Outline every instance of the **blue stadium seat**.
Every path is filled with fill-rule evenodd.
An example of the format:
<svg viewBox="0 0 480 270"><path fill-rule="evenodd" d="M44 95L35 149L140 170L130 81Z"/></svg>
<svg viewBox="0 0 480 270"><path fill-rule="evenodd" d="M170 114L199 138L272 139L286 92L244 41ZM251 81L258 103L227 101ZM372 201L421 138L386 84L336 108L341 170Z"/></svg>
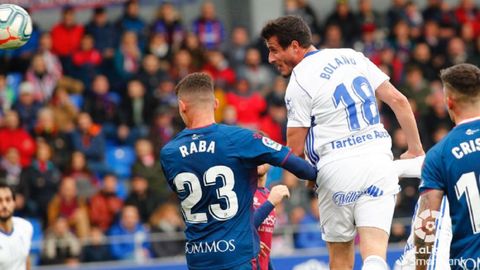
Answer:
<svg viewBox="0 0 480 270"><path fill-rule="evenodd" d="M107 146L107 150L106 156L107 164L109 168L112 172L116 174L119 179L123 179L131 177L131 167L134 162L136 158L134 148L130 146Z"/></svg>
<svg viewBox="0 0 480 270"><path fill-rule="evenodd" d="M30 258L33 266L34 265L38 265L40 261L41 253L41 241L43 240L44 234L43 236L42 226L40 220L36 218L26 218L32 225L33 228L32 245L30 252Z"/></svg>

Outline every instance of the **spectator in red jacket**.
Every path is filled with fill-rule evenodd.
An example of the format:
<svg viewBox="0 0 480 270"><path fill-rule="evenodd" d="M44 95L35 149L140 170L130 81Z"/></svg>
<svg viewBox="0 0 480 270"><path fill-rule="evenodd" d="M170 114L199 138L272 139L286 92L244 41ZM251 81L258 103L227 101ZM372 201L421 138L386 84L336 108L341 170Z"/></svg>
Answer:
<svg viewBox="0 0 480 270"><path fill-rule="evenodd" d="M266 102L262 96L257 92L251 91L249 83L245 78L242 78L237 81L236 87L234 92L228 93L226 97L227 103L235 108L237 112L237 124L246 127L250 128L257 129L262 114L266 109Z"/></svg>
<svg viewBox="0 0 480 270"><path fill-rule="evenodd" d="M4 122L4 126L0 130L0 155L4 155L9 148L14 148L19 151L22 168L31 164L31 159L35 152L35 145L34 141L27 131L19 127L19 117L16 111L9 111L5 113Z"/></svg>
<svg viewBox="0 0 480 270"><path fill-rule="evenodd" d="M84 27L81 25L76 23L75 18L75 10L71 7L66 7L63 11L61 21L55 25L52 29L51 33L52 39L52 51L59 56L63 66L66 72L70 71L70 57L74 51L78 49L80 46L81 39L84 33Z"/></svg>
<svg viewBox="0 0 480 270"><path fill-rule="evenodd" d="M224 55L221 51L217 50L212 50L207 53L207 64L203 66L203 71L210 74L214 80L217 87L224 88L233 86L235 84L236 76L235 72L230 66Z"/></svg>
<svg viewBox="0 0 480 270"><path fill-rule="evenodd" d="M84 85L88 85L93 79L98 72L99 69L102 62L102 56L100 51L94 47L95 41L92 35L87 34L82 37L81 42L80 48L73 53L72 57L72 61L75 68L73 72L73 75L84 83Z"/></svg>
<svg viewBox="0 0 480 270"><path fill-rule="evenodd" d="M103 188L96 194L90 199L89 212L91 224L94 226L98 226L103 232L109 231L108 230L113 223L116 217L121 210L123 205L123 201L116 195L117 189L117 179L115 175L111 174L104 175Z"/></svg>
<svg viewBox="0 0 480 270"><path fill-rule="evenodd" d="M462 25L470 23L472 26L474 30L475 35L478 36L480 33L480 12L476 5L475 6L475 1L471 0L461 0L463 1L459 1L459 5L455 11L455 16L459 24Z"/></svg>

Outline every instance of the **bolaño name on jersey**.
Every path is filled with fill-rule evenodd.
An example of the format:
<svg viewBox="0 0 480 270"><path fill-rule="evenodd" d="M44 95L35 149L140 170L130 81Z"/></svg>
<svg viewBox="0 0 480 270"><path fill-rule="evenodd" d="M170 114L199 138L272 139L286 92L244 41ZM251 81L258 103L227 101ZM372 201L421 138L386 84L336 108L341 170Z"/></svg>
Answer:
<svg viewBox="0 0 480 270"><path fill-rule="evenodd" d="M341 56L342 57L337 57L322 68L323 72L320 75L320 77L328 80L332 77L331 76L335 71L337 69L341 66L346 65L356 65L356 61L353 57Z"/></svg>
<svg viewBox="0 0 480 270"><path fill-rule="evenodd" d="M480 138L475 138L477 139L473 139L459 143L458 146L452 147L451 152L456 159L462 159L463 157L472 153L480 151Z"/></svg>
<svg viewBox="0 0 480 270"><path fill-rule="evenodd" d="M183 158L196 153L209 153L214 154L215 152L215 141L212 141L208 142L204 140L195 140L197 141L193 141L188 144L182 145L178 148Z"/></svg>

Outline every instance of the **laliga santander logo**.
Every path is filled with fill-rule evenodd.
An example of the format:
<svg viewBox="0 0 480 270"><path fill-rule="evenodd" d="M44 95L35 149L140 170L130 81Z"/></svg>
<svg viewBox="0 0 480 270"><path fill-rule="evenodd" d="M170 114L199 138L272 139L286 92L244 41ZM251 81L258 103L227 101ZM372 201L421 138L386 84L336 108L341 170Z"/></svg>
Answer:
<svg viewBox="0 0 480 270"><path fill-rule="evenodd" d="M423 240L427 243L435 242L435 229L436 219L440 216L440 212L433 210L426 209L418 215L415 220L414 227L414 231L415 235Z"/></svg>

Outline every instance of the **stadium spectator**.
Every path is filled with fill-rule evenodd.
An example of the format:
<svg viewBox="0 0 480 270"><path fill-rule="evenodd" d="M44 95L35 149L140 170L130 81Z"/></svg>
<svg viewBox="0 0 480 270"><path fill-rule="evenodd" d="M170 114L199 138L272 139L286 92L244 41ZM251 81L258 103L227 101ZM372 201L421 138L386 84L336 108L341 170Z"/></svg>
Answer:
<svg viewBox="0 0 480 270"><path fill-rule="evenodd" d="M49 107L44 107L40 109L37 115L37 121L33 133L34 136L37 140L40 139L47 143L51 148L53 153L52 157L52 161L61 171L65 170L71 154L73 150L73 148L70 136L66 133L58 129L55 123L54 118L53 112Z"/></svg>
<svg viewBox="0 0 480 270"><path fill-rule="evenodd" d="M177 100L175 93L175 82L171 79L167 77L164 77L160 82L158 86L155 90L153 94L153 96L158 107L163 107L174 108L178 105L176 104Z"/></svg>
<svg viewBox="0 0 480 270"><path fill-rule="evenodd" d="M273 83L274 75L270 67L266 65L261 62L261 58L260 51L255 48L249 48L246 53L244 64L239 67L236 72L239 77L245 78L248 80L253 91L258 92L264 95L270 91L272 83Z"/></svg>
<svg viewBox="0 0 480 270"><path fill-rule="evenodd" d="M114 63L116 72L118 77L115 78L120 78L122 82L127 80L135 75L139 71L141 63L141 56L142 58L141 50L138 44L137 38L137 34L131 31L127 31L122 34L120 44L114 56Z"/></svg>
<svg viewBox="0 0 480 270"><path fill-rule="evenodd" d="M71 154L71 158L69 168L65 171L64 176L71 178L75 180L78 196L82 198L88 199L95 194L97 189L98 183L98 179L92 171L88 168L85 157L83 153L79 151L76 151Z"/></svg>
<svg viewBox="0 0 480 270"><path fill-rule="evenodd" d="M40 109L42 105L41 103L35 100L34 95L34 90L33 85L29 82L22 82L19 87L19 97L14 105L12 109L17 112L21 123L23 128L30 132L31 132L36 122L37 114Z"/></svg>
<svg viewBox="0 0 480 270"><path fill-rule="evenodd" d="M162 203L168 200L169 196L171 192L167 184L165 177L158 159L156 158L153 146L149 140L145 139L140 139L136 141L135 146L136 158L135 162L132 166L132 174L143 177L147 180L149 189L150 189L155 197Z"/></svg>
<svg viewBox="0 0 480 270"><path fill-rule="evenodd" d="M480 12L474 1L470 0L460 0L458 5L454 12L455 12L455 16L457 21L460 25L471 24L471 25L476 36L480 35Z"/></svg>
<svg viewBox="0 0 480 270"><path fill-rule="evenodd" d="M17 112L13 110L6 112L4 119L4 125L0 129L0 155L4 155L9 148L14 148L18 150L20 155L20 161L23 168L31 164L31 159L35 152L35 143L32 138L25 129L20 127L20 121L19 116Z"/></svg>
<svg viewBox="0 0 480 270"><path fill-rule="evenodd" d="M53 225L48 229L43 243L42 256L42 264L64 264L72 266L78 265L80 253L81 253L81 244L79 239L71 232L70 232L67 218L59 216L55 221Z"/></svg>
<svg viewBox="0 0 480 270"><path fill-rule="evenodd" d="M174 54L172 64L169 70L170 75L173 80L178 81L188 74L193 72L197 70L194 63L193 62L192 56L190 52L188 50L184 49L180 49Z"/></svg>
<svg viewBox="0 0 480 270"><path fill-rule="evenodd" d="M409 61L410 53L414 46L414 42L410 37L410 28L405 20L399 20L394 26L393 31L393 35L390 40L390 44L396 52L396 57L398 57L400 61L404 63Z"/></svg>
<svg viewBox="0 0 480 270"><path fill-rule="evenodd" d="M236 76L235 72L230 66L224 55L221 51L217 50L211 50L207 52L207 63L203 66L202 70L210 74L214 80L216 87L219 87L225 89L234 85L235 84Z"/></svg>
<svg viewBox="0 0 480 270"><path fill-rule="evenodd" d="M231 30L231 34L228 46L230 48L226 52L228 60L232 67L236 70L242 65L244 64L246 53L250 45L250 41L248 31L246 27L242 26L236 26Z"/></svg>
<svg viewBox="0 0 480 270"><path fill-rule="evenodd" d="M406 73L405 84L401 88L404 95L408 98L411 103L413 102L415 103L412 107L416 108L414 112L418 113L418 116L423 115L427 112L427 98L430 94L430 89L428 83L424 78L422 69L417 66L408 66Z"/></svg>
<svg viewBox="0 0 480 270"><path fill-rule="evenodd" d="M25 77L27 81L31 83L34 89L34 96L36 101L43 102L48 102L51 98L55 87L57 83L60 78L61 74L56 73L55 71L51 71L47 69L47 65L45 59L43 55L38 54L33 56L31 64L26 73Z"/></svg>
<svg viewBox="0 0 480 270"><path fill-rule="evenodd" d="M258 128L259 121L261 118L262 113L266 110L266 101L258 92L254 92L251 88L249 83L247 79L243 78L239 78L236 84L234 91L227 93L227 103L235 108L237 112L237 123L242 126L251 128L255 129Z"/></svg>
<svg viewBox="0 0 480 270"><path fill-rule="evenodd" d="M182 232L184 228L184 224L177 206L171 203L164 203L156 209L150 218L149 223L153 234L151 248L154 257L168 257L182 255L185 250L185 241Z"/></svg>
<svg viewBox="0 0 480 270"><path fill-rule="evenodd" d="M6 152L2 157L0 161L0 182L8 185L14 189L14 190L18 190L20 183L20 177L22 170L20 162L20 158L18 150L14 148L9 148Z"/></svg>
<svg viewBox="0 0 480 270"><path fill-rule="evenodd" d="M326 247L326 243L322 240L321 235L320 229L318 224L319 222L319 217L318 202L316 196L311 196L310 207L303 217L299 221L298 227L299 231L296 233L294 238L295 248L303 249L306 248L313 248Z"/></svg>
<svg viewBox="0 0 480 270"><path fill-rule="evenodd" d="M113 258L117 260L141 260L150 257L149 244L146 240L146 230L140 222L138 211L136 207L131 205L125 205L121 212L121 216L118 222L113 225L108 234L111 238L110 250Z"/></svg>
<svg viewBox="0 0 480 270"><path fill-rule="evenodd" d="M11 109L16 99L16 94L14 90L7 82L7 74L3 73L0 73L0 115L4 115L5 112Z"/></svg>
<svg viewBox="0 0 480 270"><path fill-rule="evenodd" d="M216 13L216 9L214 3L210 1L205 1L202 5L201 9L201 13L199 17L193 23L193 31L198 37L202 45L209 50L214 49L220 49L225 37L225 30L222 22L217 18Z"/></svg>
<svg viewBox="0 0 480 270"><path fill-rule="evenodd" d="M96 49L94 45L95 41L90 34L86 34L82 37L79 49L73 52L72 56L73 68L73 76L83 82L84 85L88 85L99 71L102 63L102 56L100 51Z"/></svg>
<svg viewBox="0 0 480 270"><path fill-rule="evenodd" d="M325 30L324 39L321 45L322 48L341 48L345 47L345 42L340 26L336 24L330 24L325 27Z"/></svg>
<svg viewBox="0 0 480 270"><path fill-rule="evenodd" d="M139 80L144 85L146 92L146 97L152 97L153 93L157 88L163 80L165 80L168 76L167 72L161 68L159 60L154 54L148 54L143 57L142 63L142 68L138 73L135 78Z"/></svg>
<svg viewBox="0 0 480 270"><path fill-rule="evenodd" d="M203 66L206 61L205 48L196 34L191 32L188 32L182 44L181 49L185 49L191 54L193 69L198 70Z"/></svg>
<svg viewBox="0 0 480 270"><path fill-rule="evenodd" d="M91 117L87 112L83 112L78 115L77 124L78 122L78 127L72 134L73 145L75 150L82 152L85 156L87 161L87 165L93 172L98 173L102 173L106 171L106 166L104 162L105 154L105 139L101 127L93 122Z"/></svg>
<svg viewBox="0 0 480 270"><path fill-rule="evenodd" d="M100 228L96 227L92 227L90 231L89 240L83 247L81 254L81 262L96 262L107 261L112 260L112 255L111 257L110 249L107 243L107 240L103 232Z"/></svg>
<svg viewBox="0 0 480 270"><path fill-rule="evenodd" d="M441 6L443 0L428 0L426 6L422 12L423 19L426 21L432 20L433 21L440 22L442 17L442 10Z"/></svg>
<svg viewBox="0 0 480 270"><path fill-rule="evenodd" d="M145 224L148 223L149 218L161 202L159 197L154 194L149 186L149 183L145 177L137 175L134 175L131 180L131 186L130 193L125 200L125 205L131 205L135 206L139 213L140 221Z"/></svg>
<svg viewBox="0 0 480 270"><path fill-rule="evenodd" d="M171 56L171 50L164 34L158 33L154 33L150 35L148 42L145 49L145 53L150 54L152 54L157 57L161 60L163 61L167 61Z"/></svg>
<svg viewBox="0 0 480 270"><path fill-rule="evenodd" d="M398 21L406 19L405 8L406 4L406 0L391 0L392 3L386 14L386 25L388 29L393 29L394 25L397 24Z"/></svg>
<svg viewBox="0 0 480 270"><path fill-rule="evenodd" d="M59 57L63 67L66 74L70 74L72 70L70 57L74 51L79 48L81 39L84 33L84 27L81 25L76 23L75 15L75 11L73 7L68 6L63 9L61 19L57 24L53 26L51 33L52 39L52 52Z"/></svg>
<svg viewBox="0 0 480 270"><path fill-rule="evenodd" d="M276 103L271 103L268 107L267 112L259 121L258 128L262 131L266 133L270 139L282 144L285 145L286 141L286 135L284 131L286 130L286 116L287 112L285 106L283 102L278 102Z"/></svg>
<svg viewBox="0 0 480 270"><path fill-rule="evenodd" d="M183 40L185 33L184 29L179 16L178 12L173 4L169 2L163 2L158 9L155 20L152 24L150 29L152 33L160 34L164 35L169 46L170 50L174 50L179 49Z"/></svg>
<svg viewBox="0 0 480 270"><path fill-rule="evenodd" d="M379 12L373 9L372 0L358 0L358 13L356 16L358 23L359 29L361 29L362 33L371 29L379 29L383 28L384 24L382 16Z"/></svg>
<svg viewBox="0 0 480 270"><path fill-rule="evenodd" d="M61 63L57 55L52 52L52 37L50 32L44 32L40 37L39 43L39 47L37 53L38 54L43 56L44 62L46 66L46 70L48 70L50 74L57 78L61 77L63 73L63 68Z"/></svg>
<svg viewBox="0 0 480 270"><path fill-rule="evenodd" d="M308 0L289 0L285 2L285 11L286 9L285 15L294 15L302 17L306 22L312 31L312 38L314 43L318 43L320 39L321 30L319 26L319 21L318 17L315 13L314 9L310 5Z"/></svg>
<svg viewBox="0 0 480 270"><path fill-rule="evenodd" d="M359 28L358 21L355 14L351 10L348 1L344 0L337 0L336 3L336 7L334 11L328 16L325 23L326 27L332 25L336 25L340 28L342 36L346 45L350 46L357 37L359 33Z"/></svg>
<svg viewBox="0 0 480 270"><path fill-rule="evenodd" d="M409 65L413 65L419 67L424 75L424 78L429 81L434 81L437 77L437 73L433 66L432 60L432 56L430 48L426 43L417 43L414 48L410 60Z"/></svg>
<svg viewBox="0 0 480 270"><path fill-rule="evenodd" d="M47 213L49 226L54 226L60 216L65 218L70 229L82 240L88 237L90 226L90 222L88 214L88 208L86 200L78 196L75 179L67 176L68 177L63 177L60 183L59 190L49 203Z"/></svg>
<svg viewBox="0 0 480 270"><path fill-rule="evenodd" d="M144 48L146 41L146 23L141 19L139 11L139 5L137 0L130 0L124 3L124 11L123 15L119 18L115 24L118 32L122 35L127 32L131 32L135 33L138 40L136 40L137 44L140 48Z"/></svg>
<svg viewBox="0 0 480 270"><path fill-rule="evenodd" d="M30 166L24 169L20 175L21 186L18 191L27 199L26 207L31 213L35 213L41 220L46 228L47 220L47 208L48 204L57 192L58 187L60 180L60 173L56 167L51 161L52 152L49 146L44 142L38 143L36 157Z"/></svg>
<svg viewBox="0 0 480 270"><path fill-rule="evenodd" d="M103 185L101 189L95 195L91 197L89 207L89 213L90 219L92 226L97 227L103 232L107 232L108 230L114 222L121 210L123 205L122 199L116 195L117 191L118 182L116 176L112 174L106 174L103 179Z"/></svg>
<svg viewBox="0 0 480 270"><path fill-rule="evenodd" d="M174 135L178 129L175 129L173 122L174 113L173 113L171 108L159 107L155 113L154 119L147 138L153 143L154 153L159 153L161 149Z"/></svg>
<svg viewBox="0 0 480 270"><path fill-rule="evenodd" d="M48 106L53 112L56 125L60 131L65 132L72 132L75 128L75 120L78 115L78 109L72 102L65 87L58 85L55 90L51 99Z"/></svg>
<svg viewBox="0 0 480 270"><path fill-rule="evenodd" d="M85 27L85 32L93 37L95 41L94 46L101 54L104 59L111 59L113 58L118 33L114 30L114 26L108 21L108 15L104 7L98 7L94 9L93 16Z"/></svg>

